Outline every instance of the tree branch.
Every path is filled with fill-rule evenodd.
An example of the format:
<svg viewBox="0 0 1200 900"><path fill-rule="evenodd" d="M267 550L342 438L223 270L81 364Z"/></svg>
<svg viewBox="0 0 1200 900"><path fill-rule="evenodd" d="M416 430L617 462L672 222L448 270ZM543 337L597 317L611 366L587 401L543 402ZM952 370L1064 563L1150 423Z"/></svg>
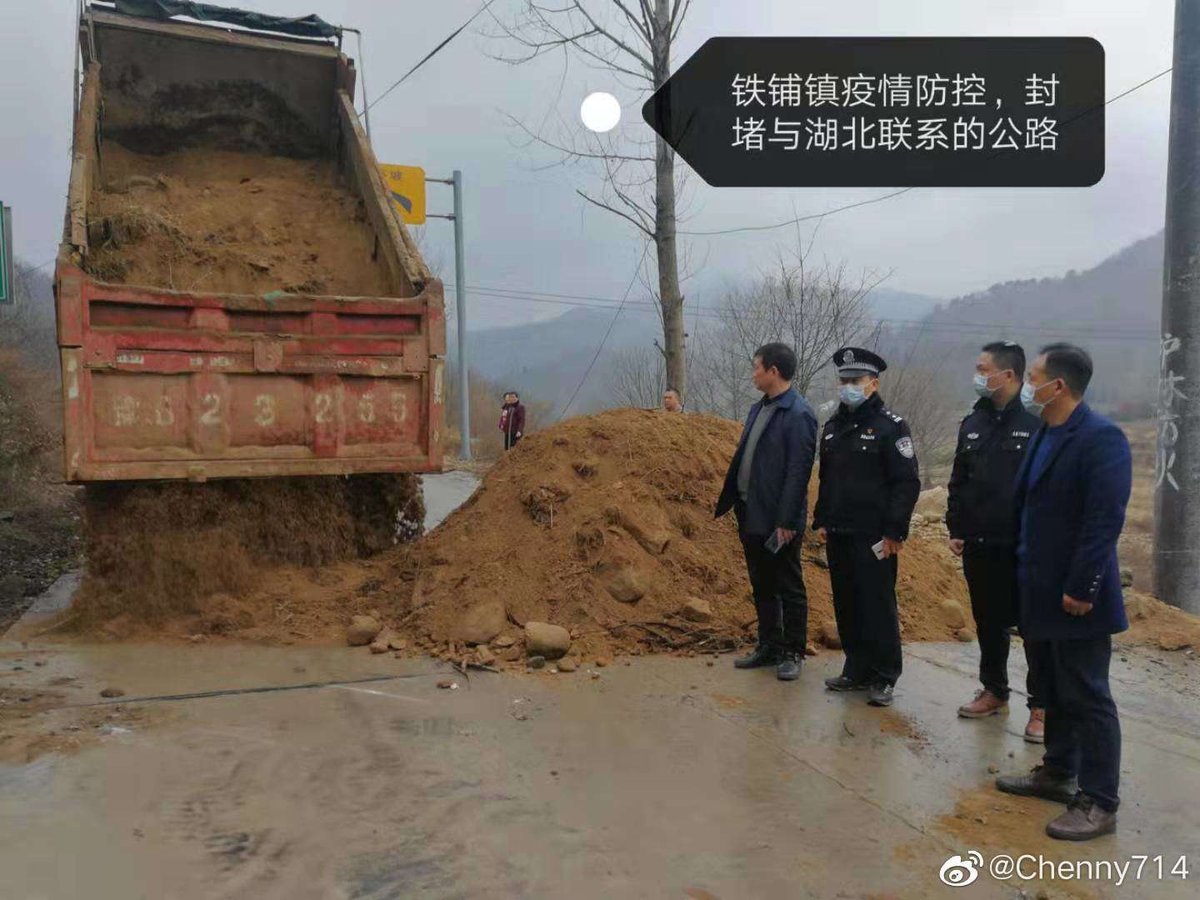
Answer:
<svg viewBox="0 0 1200 900"><path fill-rule="evenodd" d="M617 215L631 223L650 238L653 239L653 232L648 230L644 225L631 215L624 212L608 204L594 198L585 193L584 191L577 189L576 193L590 203L613 214Z"/></svg>

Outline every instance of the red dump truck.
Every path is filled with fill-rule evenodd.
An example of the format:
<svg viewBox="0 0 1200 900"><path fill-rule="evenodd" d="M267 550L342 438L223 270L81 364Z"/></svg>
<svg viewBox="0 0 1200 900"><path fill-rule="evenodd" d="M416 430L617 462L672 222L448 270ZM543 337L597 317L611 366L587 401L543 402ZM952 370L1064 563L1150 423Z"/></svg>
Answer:
<svg viewBox="0 0 1200 900"><path fill-rule="evenodd" d="M70 482L416 472L440 470L445 332L443 291L395 214L354 106L355 64L341 50L341 32L316 19L286 20L163 0L132 0L84 7L79 36L82 66L64 236L57 259L56 293L65 411L66 474ZM173 5L223 22L197 24L172 18Z"/></svg>

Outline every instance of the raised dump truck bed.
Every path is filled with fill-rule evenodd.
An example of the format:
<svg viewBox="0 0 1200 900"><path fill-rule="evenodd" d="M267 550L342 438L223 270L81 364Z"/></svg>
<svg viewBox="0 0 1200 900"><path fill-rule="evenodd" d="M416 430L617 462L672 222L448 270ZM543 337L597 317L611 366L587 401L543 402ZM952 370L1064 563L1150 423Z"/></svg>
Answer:
<svg viewBox="0 0 1200 900"><path fill-rule="evenodd" d="M445 336L443 291L392 211L376 162L353 107L354 64L331 43L127 16L93 7L84 15L80 37L85 74L76 116L75 145L65 230L55 273L64 388L67 479L73 482L439 471Z"/></svg>

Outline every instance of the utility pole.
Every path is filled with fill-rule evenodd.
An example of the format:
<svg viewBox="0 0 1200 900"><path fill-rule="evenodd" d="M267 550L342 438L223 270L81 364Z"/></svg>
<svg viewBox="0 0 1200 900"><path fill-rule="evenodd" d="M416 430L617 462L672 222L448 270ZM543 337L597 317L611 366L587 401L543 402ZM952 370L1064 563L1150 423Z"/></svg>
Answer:
<svg viewBox="0 0 1200 900"><path fill-rule="evenodd" d="M426 178L430 182L452 185L453 191L453 215L427 213L427 218L441 218L453 220L454 225L455 247L455 284L458 348L458 366L461 438L460 445L460 457L465 460L472 459L470 420L470 410L468 365L465 257L463 225L462 171L454 170L451 179Z"/></svg>
<svg viewBox="0 0 1200 900"><path fill-rule="evenodd" d="M1176 0L1168 167L1157 440L1155 518L1155 591L1163 601L1192 613L1200 613L1200 253L1196 252L1200 244L1200 4L1192 0Z"/></svg>

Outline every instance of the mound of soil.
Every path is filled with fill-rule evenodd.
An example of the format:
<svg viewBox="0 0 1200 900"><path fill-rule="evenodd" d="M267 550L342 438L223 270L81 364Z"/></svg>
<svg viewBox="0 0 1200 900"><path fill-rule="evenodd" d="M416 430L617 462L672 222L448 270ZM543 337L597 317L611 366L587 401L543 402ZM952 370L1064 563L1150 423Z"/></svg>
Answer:
<svg viewBox="0 0 1200 900"><path fill-rule="evenodd" d="M386 268L375 255L374 237L360 199L340 184L333 163L210 150L190 150L158 156L136 154L109 140L102 149L103 183L89 208L89 255L84 267L93 276L106 282L156 286L183 291L258 294L280 291L307 294L355 296L395 296Z"/></svg>
<svg viewBox="0 0 1200 900"><path fill-rule="evenodd" d="M391 625L427 650L479 639L466 628L492 618L495 604L502 606L501 636L518 640L527 621L547 622L568 628L574 636L572 654L593 657L657 650L706 652L744 644L754 634L755 616L733 516L714 521L711 512L740 432L740 424L704 416L674 416L656 411L618 410L569 421L527 438L495 466L473 498L416 547L405 562L414 586ZM901 555L899 598L905 640L954 640L958 626L944 615L943 604L950 599L967 610L965 586L955 564L934 539L915 534ZM810 636L835 635L830 589L821 546L810 533L802 547L810 605ZM684 609L693 600L706 601L698 609Z"/></svg>
<svg viewBox="0 0 1200 900"><path fill-rule="evenodd" d="M87 554L85 577L72 609L74 626L86 630L102 626L112 636L142 634L181 619L202 633L225 633L253 625L253 617L231 606L234 597L254 593L268 580L274 584L279 566L314 567L369 556L419 535L425 512L417 476L370 475L349 477L256 479L217 481L197 485L180 483L104 484L88 486L84 506L84 531Z"/></svg>

